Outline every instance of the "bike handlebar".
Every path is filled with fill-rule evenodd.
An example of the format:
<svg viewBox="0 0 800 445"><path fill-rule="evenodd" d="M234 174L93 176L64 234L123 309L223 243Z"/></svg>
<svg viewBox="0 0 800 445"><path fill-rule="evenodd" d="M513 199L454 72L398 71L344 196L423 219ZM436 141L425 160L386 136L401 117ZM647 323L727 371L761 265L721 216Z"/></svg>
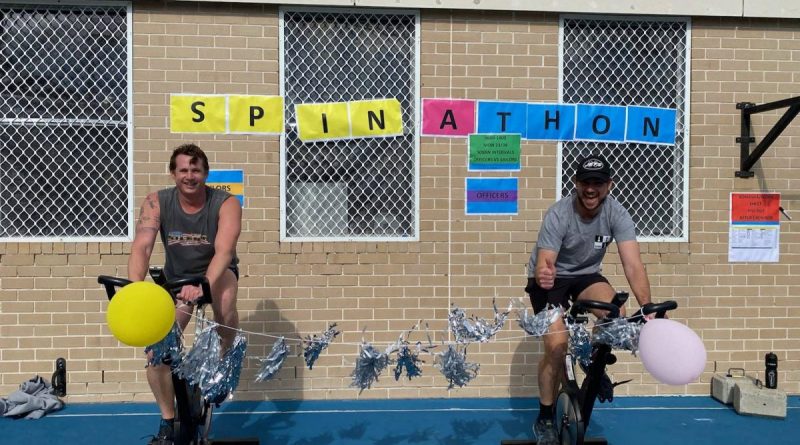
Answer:
<svg viewBox="0 0 800 445"><path fill-rule="evenodd" d="M199 285L202 289L203 295L197 300L192 303L201 306L212 302L210 284L205 276L194 277L179 279L168 281L161 285L165 289L169 292L171 297L176 301L176 294L184 285ZM117 287L122 287L133 282L124 278L102 275L98 277L98 283L104 285L106 290L109 301L115 295Z"/></svg>
<svg viewBox="0 0 800 445"><path fill-rule="evenodd" d="M586 312L593 309L608 311L608 318L618 318L620 314L620 310L618 306L614 304L595 300L579 300L574 303L571 313L574 317L579 313ZM676 309L678 307L677 302L671 300L658 303L649 303L644 305L632 316L627 319L630 321L643 321L644 316L655 313L657 318L664 318L667 311Z"/></svg>
<svg viewBox="0 0 800 445"><path fill-rule="evenodd" d="M656 314L656 318L664 318L667 311L673 310L678 307L677 301L670 300L659 303L649 303L642 306L637 312L638 313L628 319L641 318L646 315L654 313Z"/></svg>

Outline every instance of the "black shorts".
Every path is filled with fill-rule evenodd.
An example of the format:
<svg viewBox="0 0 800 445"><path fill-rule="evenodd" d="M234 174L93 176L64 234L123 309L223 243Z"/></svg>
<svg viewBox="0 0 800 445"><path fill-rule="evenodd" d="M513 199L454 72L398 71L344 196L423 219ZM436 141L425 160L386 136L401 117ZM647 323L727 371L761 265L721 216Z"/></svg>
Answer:
<svg viewBox="0 0 800 445"><path fill-rule="evenodd" d="M547 304L560 305L565 309L569 308L571 304L578 296L581 292L591 285L600 282L608 283L608 280L600 274L590 274L577 276L560 278L556 278L552 289L546 290L537 285L533 277L528 277L528 283L525 290L529 295L535 314L546 308Z"/></svg>
<svg viewBox="0 0 800 445"><path fill-rule="evenodd" d="M238 265L231 264L228 268L230 270L234 273L235 276L237 281L239 280L239 270Z"/></svg>

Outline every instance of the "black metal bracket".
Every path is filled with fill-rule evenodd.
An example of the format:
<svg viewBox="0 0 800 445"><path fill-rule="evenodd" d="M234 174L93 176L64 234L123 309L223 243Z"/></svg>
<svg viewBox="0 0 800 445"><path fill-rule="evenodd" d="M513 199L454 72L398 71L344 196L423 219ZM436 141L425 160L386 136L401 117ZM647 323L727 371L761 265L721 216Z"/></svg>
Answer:
<svg viewBox="0 0 800 445"><path fill-rule="evenodd" d="M748 102L738 102L735 107L741 111L741 136L736 138L736 143L740 144L741 157L740 170L735 173L735 177L746 178L753 177L752 167L800 112L800 96L759 105ZM751 115L788 107L786 111L769 131L763 139L755 148L751 154L749 145L756 142L751 133Z"/></svg>

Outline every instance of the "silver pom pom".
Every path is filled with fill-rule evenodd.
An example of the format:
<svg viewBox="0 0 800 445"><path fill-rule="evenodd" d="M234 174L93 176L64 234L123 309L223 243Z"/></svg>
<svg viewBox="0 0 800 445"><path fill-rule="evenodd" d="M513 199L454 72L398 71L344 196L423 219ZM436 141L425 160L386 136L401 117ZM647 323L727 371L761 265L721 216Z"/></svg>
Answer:
<svg viewBox="0 0 800 445"><path fill-rule="evenodd" d="M167 364L173 369L180 363L181 353L183 351L182 336L181 329L176 321L172 328L164 338L157 343L145 348L145 354L152 352L148 360L146 367Z"/></svg>
<svg viewBox="0 0 800 445"><path fill-rule="evenodd" d="M386 352L382 352L377 350L369 343L362 342L359 355L354 370L351 374L352 382L350 386L360 388L360 393L365 389L370 388L373 382L378 381L379 374L389 365L389 355L394 347L394 345L390 345Z"/></svg>
<svg viewBox="0 0 800 445"><path fill-rule="evenodd" d="M592 347L590 337L584 323L568 323L567 327L570 332L569 340L570 348L574 355L574 359L578 361L582 366L587 367L591 364L591 353Z"/></svg>
<svg viewBox="0 0 800 445"><path fill-rule="evenodd" d="M500 313L493 299L493 306L495 314L494 319L494 323L489 323L485 319L473 317L467 318L464 311L456 307L451 311L448 319L450 328L456 339L456 342L463 344L468 344L475 341L483 343L488 342L503 326L510 311L510 305L508 311Z"/></svg>
<svg viewBox="0 0 800 445"><path fill-rule="evenodd" d="M289 352L289 349L286 344L284 337L280 337L273 345L271 352L265 359L260 359L260 369L256 375L255 381L260 382L267 381L273 378L280 370Z"/></svg>
<svg viewBox="0 0 800 445"><path fill-rule="evenodd" d="M641 328L641 323L632 323L624 318L615 318L597 325L594 330L593 337L593 341L597 343L606 344L616 349L622 349L631 351L635 354L638 350L639 335Z"/></svg>
<svg viewBox="0 0 800 445"><path fill-rule="evenodd" d="M527 333L535 337L540 337L544 335L548 332L550 326L557 320L562 317L563 309L559 306L548 305L547 308L534 315L529 313L527 307L517 313L519 313L518 325Z"/></svg>
<svg viewBox="0 0 800 445"><path fill-rule="evenodd" d="M329 328L318 338L316 334L312 337L308 335L303 341L305 345L303 354L306 364L310 370L315 362L318 358L322 351L328 347L330 343L340 332L335 330L336 325L338 324L334 323L329 326Z"/></svg>
<svg viewBox="0 0 800 445"><path fill-rule="evenodd" d="M448 345L448 349L445 352L437 354L436 366L449 382L448 390L457 386L462 387L477 376L480 365L476 363L470 363L466 361L466 347L463 353L458 351L456 345Z"/></svg>
<svg viewBox="0 0 800 445"><path fill-rule="evenodd" d="M221 355L220 348L220 338L217 332L215 323L210 323L196 336L193 348L183 357L179 365L173 369L174 373L189 383L198 385L202 388L207 386L207 383L216 370L220 360Z"/></svg>
<svg viewBox="0 0 800 445"><path fill-rule="evenodd" d="M417 342L416 347L412 349L410 345L406 343L402 344L397 351L396 366L394 372L395 380L399 380L405 369L405 376L410 380L414 377L422 376L422 371L418 363L426 363L418 357L421 352L429 352L429 348L423 348L421 342Z"/></svg>
<svg viewBox="0 0 800 445"><path fill-rule="evenodd" d="M419 322L408 331L400 335L392 350L398 352L394 361L396 364L394 372L396 382L404 372L409 379L423 375L419 363L426 363L419 358L419 354L423 352L429 353L436 346L432 344L429 332L427 335L428 339L428 347L423 347L421 342L417 342L413 349L408 339L409 335L419 327Z"/></svg>
<svg viewBox="0 0 800 445"><path fill-rule="evenodd" d="M245 355L247 346L247 339L242 333L238 333L230 349L226 352L221 361L219 361L214 372L207 381L205 385L201 385L203 396L208 402L218 405L222 403L228 395L233 393L238 385L241 369Z"/></svg>

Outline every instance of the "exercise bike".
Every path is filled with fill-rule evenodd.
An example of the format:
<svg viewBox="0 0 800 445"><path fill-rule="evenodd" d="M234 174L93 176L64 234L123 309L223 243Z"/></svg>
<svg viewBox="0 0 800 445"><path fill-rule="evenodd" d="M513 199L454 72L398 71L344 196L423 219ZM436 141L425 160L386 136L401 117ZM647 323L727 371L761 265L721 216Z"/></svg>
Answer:
<svg viewBox="0 0 800 445"><path fill-rule="evenodd" d="M613 388L628 381L612 383L606 373L606 366L615 364L617 360L610 345L605 343L592 342L588 365L578 360L583 354L575 349L576 343L570 341L570 349L566 355L561 387L556 400L554 424L558 434L559 443L563 445L581 445L586 444L607 445L607 440L603 438L586 438L586 431L589 424L594 406L595 400L608 401L613 400ZM588 321L586 313L592 310L607 311L607 315L597 321L596 325L608 324L620 317L620 307L624 305L628 297L628 292L617 292L612 303L590 300L577 300L564 316L566 325L576 327L570 330L570 337L582 332L587 335L585 326ZM633 316L626 318L629 323L646 323L645 315L655 314L657 318L663 318L667 311L678 308L676 301L667 301L656 304L652 303L644 305ZM503 440L500 445L535 445L537 440ZM586 375L579 385L575 365L579 363Z"/></svg>
<svg viewBox="0 0 800 445"><path fill-rule="evenodd" d="M190 384L185 380L172 372L172 378L175 395L175 414L173 442L177 445L210 445L209 436L214 405L203 398L200 387ZM203 295L194 303L196 320L205 319L205 306L212 301L211 289L207 280L204 276L167 281L160 267L151 267L149 272L155 283L160 285L169 292L173 299L177 303L177 294L184 285L201 285ZM128 279L108 276L99 276L97 281L105 287L109 300L113 298L117 289L131 283ZM202 327L197 323L196 328L198 336ZM164 362L167 367L172 364Z"/></svg>

